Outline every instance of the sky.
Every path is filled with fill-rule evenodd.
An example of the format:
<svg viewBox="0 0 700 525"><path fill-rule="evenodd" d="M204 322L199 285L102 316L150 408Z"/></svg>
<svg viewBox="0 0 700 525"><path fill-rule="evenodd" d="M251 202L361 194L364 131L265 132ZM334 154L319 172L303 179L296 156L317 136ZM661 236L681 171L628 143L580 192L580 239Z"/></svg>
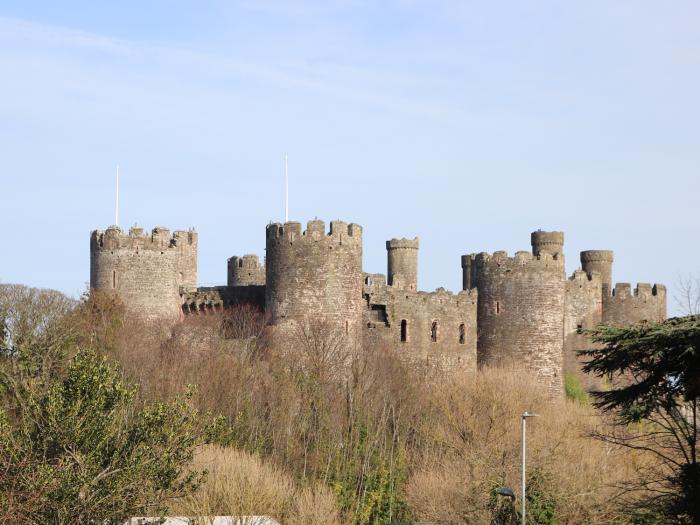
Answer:
<svg viewBox="0 0 700 525"><path fill-rule="evenodd" d="M199 233L199 283L225 284L227 257L249 253L264 256L266 224L284 220L283 154L289 156L290 220L339 219L364 226L364 271L386 273L385 239L419 236L419 289L461 289L461 254L529 249L529 232L538 229L564 231L568 273L579 265L578 252L587 249L615 250L614 281L664 283L669 286L669 313L680 313L673 298L679 278L700 274L700 103L700 5L697 1L595 0L584 2L491 0L373 1L85 1L41 2L0 0L0 220L5 236L0 248L0 281L57 289L78 297L89 283L89 231L114 224L115 168L120 164L120 226L196 228Z"/></svg>

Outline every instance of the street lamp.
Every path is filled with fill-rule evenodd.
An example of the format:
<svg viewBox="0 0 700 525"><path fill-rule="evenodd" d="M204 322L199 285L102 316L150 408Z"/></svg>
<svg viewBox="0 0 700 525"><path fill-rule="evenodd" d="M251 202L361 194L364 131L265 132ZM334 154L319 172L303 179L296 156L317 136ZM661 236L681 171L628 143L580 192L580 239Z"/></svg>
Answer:
<svg viewBox="0 0 700 525"><path fill-rule="evenodd" d="M528 417L538 417L538 414L529 414L526 410L522 415L522 486L521 499L522 525L526 525L526 422Z"/></svg>
<svg viewBox="0 0 700 525"><path fill-rule="evenodd" d="M509 523L513 525L517 525L517 514L515 508L515 502L516 496L512 489L508 487L503 486L498 488L495 493L496 495L505 497L510 500L510 508ZM500 519L498 523L501 523Z"/></svg>

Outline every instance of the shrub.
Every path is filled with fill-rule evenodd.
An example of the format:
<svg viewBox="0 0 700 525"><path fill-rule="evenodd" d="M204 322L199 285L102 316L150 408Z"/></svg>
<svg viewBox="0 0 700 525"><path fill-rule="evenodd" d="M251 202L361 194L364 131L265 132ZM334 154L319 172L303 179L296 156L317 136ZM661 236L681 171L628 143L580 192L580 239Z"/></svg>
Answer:
<svg viewBox="0 0 700 525"><path fill-rule="evenodd" d="M565 392L567 399L578 403L581 405L590 405L590 400L588 394L583 387L579 378L574 374L570 373L566 373L564 378L565 380Z"/></svg>
<svg viewBox="0 0 700 525"><path fill-rule="evenodd" d="M64 376L51 378L47 388L37 389L32 382L17 384L9 402L13 415L11 420L0 410L0 440L0 502L3 508L13 505L13 522L76 524L116 524L133 515L157 513L164 510L164 499L183 494L197 486L198 478L196 470L184 471L200 438L198 413L184 401L165 404L156 402L140 408L134 406L135 389L124 383L118 369L90 351L80 351L69 362Z"/></svg>

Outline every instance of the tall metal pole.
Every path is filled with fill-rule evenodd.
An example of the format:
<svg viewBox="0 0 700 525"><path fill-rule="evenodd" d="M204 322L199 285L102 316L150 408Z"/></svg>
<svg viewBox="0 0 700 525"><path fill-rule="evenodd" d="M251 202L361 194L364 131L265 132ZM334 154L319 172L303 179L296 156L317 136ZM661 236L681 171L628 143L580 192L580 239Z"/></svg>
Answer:
<svg viewBox="0 0 700 525"><path fill-rule="evenodd" d="M289 201L288 198L288 167L287 156L285 153L284 159L285 181L285 223L288 222Z"/></svg>
<svg viewBox="0 0 700 525"><path fill-rule="evenodd" d="M522 472L521 495L522 525L526 525L526 422L528 417L538 417L538 414L531 414L526 411L522 414Z"/></svg>
<svg viewBox="0 0 700 525"><path fill-rule="evenodd" d="M521 472L522 476L521 485L521 503L522 525L526 525L526 422L529 415L526 410L522 415L522 467Z"/></svg>
<svg viewBox="0 0 700 525"><path fill-rule="evenodd" d="M115 226L119 227L118 226L119 220L119 165L117 165L116 168L116 187L115 210Z"/></svg>

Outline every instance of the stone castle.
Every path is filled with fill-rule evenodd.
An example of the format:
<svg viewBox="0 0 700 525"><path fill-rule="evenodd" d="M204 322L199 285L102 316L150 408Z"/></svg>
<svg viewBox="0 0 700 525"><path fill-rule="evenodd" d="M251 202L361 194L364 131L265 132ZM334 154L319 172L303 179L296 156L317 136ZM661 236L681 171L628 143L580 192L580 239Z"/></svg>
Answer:
<svg viewBox="0 0 700 525"><path fill-rule="evenodd" d="M386 242L388 258L387 275L362 272L362 227L333 220L328 231L322 221L312 220L303 232L300 222L273 223L266 227L266 254L264 266L256 255L233 256L228 260L227 285L197 288L197 233L193 230L171 232L159 226L148 234L134 226L126 235L116 226L92 232L90 251L90 288L116 293L130 309L150 320L175 321L185 315L204 314L240 304L252 304L264 311L271 340L283 344L297 323L322 320L354 348L382 345L400 351L412 360L435 363L460 370L473 370L481 364L512 365L527 368L555 395L562 392L564 372L581 374L575 351L591 345L581 331L603 323L621 326L645 320L663 320L666 316L666 287L639 283L633 290L629 283L612 284L613 251L601 250L581 251L581 268L567 278L564 270L564 233L540 231L531 233L531 251L483 253L462 256L463 290L455 294L440 288L434 292L418 291L418 239L393 239Z"/></svg>

